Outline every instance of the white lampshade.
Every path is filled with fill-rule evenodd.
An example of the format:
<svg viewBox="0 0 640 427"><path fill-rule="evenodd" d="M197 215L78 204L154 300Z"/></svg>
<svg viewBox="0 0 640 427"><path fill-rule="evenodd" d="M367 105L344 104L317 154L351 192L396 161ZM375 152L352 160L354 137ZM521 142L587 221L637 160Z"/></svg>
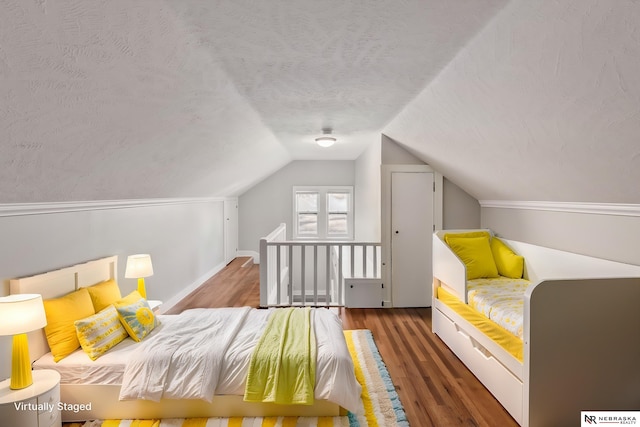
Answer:
<svg viewBox="0 0 640 427"><path fill-rule="evenodd" d="M15 335L25 333L42 328L47 325L45 312L41 295L37 294L17 294L4 297L0 297L0 335Z"/></svg>
<svg viewBox="0 0 640 427"><path fill-rule="evenodd" d="M128 256L127 261L125 273L125 278L143 278L148 277L153 275L153 269L151 259L149 254L137 254Z"/></svg>

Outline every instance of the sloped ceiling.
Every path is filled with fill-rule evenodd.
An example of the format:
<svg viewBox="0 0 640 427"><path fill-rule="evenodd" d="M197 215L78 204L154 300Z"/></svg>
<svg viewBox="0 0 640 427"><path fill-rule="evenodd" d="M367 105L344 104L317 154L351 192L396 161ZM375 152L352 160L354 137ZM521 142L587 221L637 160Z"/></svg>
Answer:
<svg viewBox="0 0 640 427"><path fill-rule="evenodd" d="M225 195L237 194L294 159L330 158L353 159L372 141L379 139L382 128L442 70L468 41L506 4L507 0L446 1L438 0L381 1L249 0L93 0L4 0L0 6L0 203ZM331 150L320 151L312 142L324 127L331 127L340 140Z"/></svg>
<svg viewBox="0 0 640 427"><path fill-rule="evenodd" d="M286 0L95 0L4 0L0 5L0 203L111 199L236 195L294 159L354 159L383 131L479 200L529 200L640 203L640 34L640 2L636 0L472 0L463 1L417 0L398 1ZM312 144L323 127L331 127L340 142L327 151Z"/></svg>
<svg viewBox="0 0 640 427"><path fill-rule="evenodd" d="M527 1L514 0L503 9L383 131L402 144L479 200L525 200L627 203L640 203L640 2L632 0L609 1L599 0Z"/></svg>

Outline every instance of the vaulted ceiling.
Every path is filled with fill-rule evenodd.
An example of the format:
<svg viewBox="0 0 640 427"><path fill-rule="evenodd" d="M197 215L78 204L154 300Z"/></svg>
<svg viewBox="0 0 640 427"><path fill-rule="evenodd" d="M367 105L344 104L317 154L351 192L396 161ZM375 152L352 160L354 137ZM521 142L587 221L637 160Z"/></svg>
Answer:
<svg viewBox="0 0 640 427"><path fill-rule="evenodd" d="M640 204L640 2L633 0L609 1L603 0L521 1L511 1L384 130L387 135L399 141L479 200L504 200L629 203Z"/></svg>
<svg viewBox="0 0 640 427"><path fill-rule="evenodd" d="M4 0L0 6L0 203L227 195L238 194L294 159L354 159L384 132L479 199L590 201L640 203L640 112L640 3L635 0L577 0L532 2L524 0L384 0L380 1L304 0L161 0L45 1ZM312 141L327 127L340 139L331 149L320 149Z"/></svg>

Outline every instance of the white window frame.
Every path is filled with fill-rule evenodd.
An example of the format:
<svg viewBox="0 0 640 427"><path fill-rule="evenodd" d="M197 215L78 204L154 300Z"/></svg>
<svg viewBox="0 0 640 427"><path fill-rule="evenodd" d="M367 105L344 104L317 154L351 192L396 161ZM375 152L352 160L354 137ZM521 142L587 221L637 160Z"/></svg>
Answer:
<svg viewBox="0 0 640 427"><path fill-rule="evenodd" d="M293 186L292 201L293 209L292 216L292 224L293 238L297 240L353 240L354 236L354 190L353 186ZM296 195L299 193L311 193L318 193L318 233L314 235L306 234L299 234L298 229L298 218L297 199ZM346 193L349 195L347 216L347 234L328 234L328 215L327 196L331 193Z"/></svg>

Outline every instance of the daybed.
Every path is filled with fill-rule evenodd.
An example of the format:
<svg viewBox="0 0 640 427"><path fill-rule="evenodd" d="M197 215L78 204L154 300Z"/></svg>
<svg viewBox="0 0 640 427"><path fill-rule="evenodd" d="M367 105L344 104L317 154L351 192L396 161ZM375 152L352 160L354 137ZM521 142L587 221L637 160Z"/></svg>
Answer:
<svg viewBox="0 0 640 427"><path fill-rule="evenodd" d="M239 416L334 416L345 414L347 409L357 412L354 401L359 401L361 389L355 378L352 362L345 343L340 321L335 314L325 309L312 310L309 317L316 339L317 362L315 378L315 402L311 405L293 405L243 401L244 383L251 353L260 337L267 318L274 311L243 308L189 310L179 315L156 315L159 325L139 343L127 338L93 361L81 348L55 363L49 349L43 330L29 334L31 360L35 360L34 369L54 369L61 373L61 400L69 410L62 410L62 421L77 421L93 419L224 417ZM84 287L88 287L115 278L117 270L117 257L113 256L38 275L10 281L11 293L39 293L44 299L57 298ZM212 398L179 398L176 391L194 394L188 378L195 377L193 384L209 381L201 375L203 371L215 371L207 358L204 362L194 361L192 352L183 352L184 346L192 346L195 352L201 352L204 342L213 341L211 347L222 346L217 334L215 340L200 338L201 342L195 341L190 334L185 341L176 342L180 334L173 329L176 324L194 324L193 329L198 329L198 321L215 315L215 323L232 315L241 317L234 321L235 332L226 332L226 323L219 329L229 337L220 365L220 378L214 386L216 395ZM173 348L166 353L183 351L181 355L199 368L179 377L175 370L182 371L187 364L179 364L162 367L167 377L178 377L176 382L162 381L150 374L148 380L135 382L135 386L121 387L127 375L135 379L139 371L128 371L136 355L142 353L151 358L156 358L156 350L142 351L148 343L161 341L173 341ZM130 399L144 387L147 382L162 386L161 394L142 400L121 400L121 393ZM154 392L153 386L143 393ZM155 367L147 372L158 373ZM212 328L199 327L206 332ZM144 371L146 366L137 366Z"/></svg>
<svg viewBox="0 0 640 427"><path fill-rule="evenodd" d="M495 238L490 230L443 230L433 234L433 330L451 349L498 400L520 425L534 427L579 425L582 410L640 410L640 339L637 331L640 326L640 267L561 251L506 239L501 241L524 259L523 278L529 281L521 298L523 310L521 340L512 336L510 349L489 338L492 332L486 332L486 316L478 321L477 311L469 316L467 266L445 241L445 235L486 231L491 239ZM521 353L513 350L513 340L521 342ZM505 328L497 328L504 335Z"/></svg>

